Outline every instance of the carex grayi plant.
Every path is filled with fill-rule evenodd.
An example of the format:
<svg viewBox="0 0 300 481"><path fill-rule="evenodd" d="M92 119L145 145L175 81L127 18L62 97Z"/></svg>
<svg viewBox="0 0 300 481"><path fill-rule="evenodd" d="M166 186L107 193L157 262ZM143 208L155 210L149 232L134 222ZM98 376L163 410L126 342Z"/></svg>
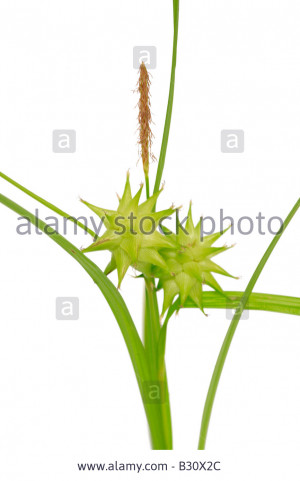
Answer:
<svg viewBox="0 0 300 481"><path fill-rule="evenodd" d="M35 225L79 263L99 288L110 307L122 333L138 383L149 429L152 449L170 450L173 446L171 414L165 358L165 351L168 325L173 314L181 309L194 308L199 310L199 315L205 315L206 309L213 308L225 309L229 307L236 310L221 348L210 383L202 417L198 449L204 449L215 395L225 361L236 329L244 309L262 310L300 315L300 298L254 293L253 289L260 274L277 243L300 206L300 198L295 204L279 231L273 238L267 250L255 270L244 292L228 292L223 290L217 278L232 275L221 267L222 253L230 247L218 243L225 231L205 236L201 235L201 220L194 223L191 203L188 208L185 227L172 231L164 225L165 219L173 216L177 219L177 206L168 206L160 211L155 211L158 197L163 200L163 187L161 183L166 156L171 120L174 93L179 13L179 0L173 0L174 33L170 85L162 142L158 163L153 162L152 143L150 94L150 80L146 65L140 64L138 84L136 90L139 97L138 112L140 164L143 168L144 183L137 187L131 185L129 172L126 177L124 189L115 206L107 206L104 199L99 199L100 207L83 200L84 205L102 219L106 231L99 237L91 230L77 221L77 225L92 235L91 243L81 250L40 219L0 193L0 202ZM145 289L144 316L144 333L141 339L119 288L122 282L126 282L126 275L132 268L137 278L143 278ZM0 177L61 216L71 220L75 218L24 187L1 172ZM110 251L110 261L103 271L95 262L101 261L101 253L104 249ZM149 168L156 169L155 182L151 193L149 178ZM109 276L112 271L117 271L118 285L114 285ZM157 294L161 289L163 301L160 306ZM149 398L155 395L155 402Z"/></svg>

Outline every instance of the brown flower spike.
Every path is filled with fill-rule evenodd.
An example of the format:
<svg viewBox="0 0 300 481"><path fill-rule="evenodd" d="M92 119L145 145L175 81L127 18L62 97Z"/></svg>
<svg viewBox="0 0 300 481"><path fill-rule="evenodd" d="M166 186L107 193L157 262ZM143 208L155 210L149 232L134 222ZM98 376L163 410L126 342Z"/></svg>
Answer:
<svg viewBox="0 0 300 481"><path fill-rule="evenodd" d="M149 166L149 156L153 159L155 158L151 152L152 138L153 135L150 126L152 120L150 106L150 81L149 74L145 65L143 61L140 66L139 73L139 77L137 89L140 95L138 104L139 110L138 118L139 128L139 142L138 142L141 147L141 155L143 164L143 168L144 172L146 178L148 178Z"/></svg>

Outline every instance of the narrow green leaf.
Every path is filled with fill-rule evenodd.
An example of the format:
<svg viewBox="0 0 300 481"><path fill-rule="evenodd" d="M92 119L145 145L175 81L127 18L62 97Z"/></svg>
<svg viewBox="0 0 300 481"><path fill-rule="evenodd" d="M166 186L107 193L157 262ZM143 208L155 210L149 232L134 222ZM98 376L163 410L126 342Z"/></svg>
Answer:
<svg viewBox="0 0 300 481"><path fill-rule="evenodd" d="M153 193L155 193L159 190L162 178L166 155L169 136L172 113L174 95L175 79L175 74L177 54L178 29L179 13L179 0L173 0L173 17L174 25L173 46L172 61L169 94L163 135L160 154L156 176L155 184Z"/></svg>
<svg viewBox="0 0 300 481"><path fill-rule="evenodd" d="M160 421L160 409L159 405L150 403L144 397L145 383L151 380L151 376L144 347L125 303L122 297L116 288L97 265L96 265L75 246L44 222L22 207L0 193L0 203L1 203L19 215L27 218L32 224L37 225L40 230L48 235L50 239L60 246L82 266L99 288L107 301L118 323L128 350L135 373L141 394L151 434L152 445L154 449L165 449L165 442L163 430Z"/></svg>
<svg viewBox="0 0 300 481"><path fill-rule="evenodd" d="M47 201L41 197L35 194L0 171L0 177L2 178L22 191L26 194L51 210L74 223L87 232L95 239L98 237L94 231L90 229L79 221L77 221L75 217L71 216L53 204Z"/></svg>
<svg viewBox="0 0 300 481"><path fill-rule="evenodd" d="M203 412L198 448L200 450L205 449L207 435L211 414L216 393L219 382L227 356L229 349L241 316L248 302L253 289L264 267L280 238L299 208L300 206L300 197L284 221L282 229L275 235L253 274L240 300L240 303L234 315L226 335L219 354L211 380Z"/></svg>
<svg viewBox="0 0 300 481"><path fill-rule="evenodd" d="M294 315L300 315L300 298L287 296L267 294L268 293L251 293L245 307L246 310L255 310L264 311ZM221 294L214 291L203 291L202 298L203 308L208 309L234 309L239 307L244 293L237 291L225 291ZM183 307L186 308L198 308L197 304L188 298ZM172 314L180 308L180 300L176 300L171 307L170 311Z"/></svg>

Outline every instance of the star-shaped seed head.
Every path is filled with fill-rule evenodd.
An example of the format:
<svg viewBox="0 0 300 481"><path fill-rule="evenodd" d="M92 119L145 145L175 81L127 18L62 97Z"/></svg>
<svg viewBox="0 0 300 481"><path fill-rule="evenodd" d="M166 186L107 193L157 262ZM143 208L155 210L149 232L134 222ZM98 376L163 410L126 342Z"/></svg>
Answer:
<svg viewBox="0 0 300 481"><path fill-rule="evenodd" d="M168 247L160 249L159 252L167 267L155 266L153 269L153 276L159 278L158 289L163 288L164 294L164 298L162 312L162 316L172 304L177 295L180 300L180 305L182 308L189 297L204 313L202 298L204 284L223 294L223 290L212 273L220 274L226 276L233 277L221 267L211 260L214 257L230 248L226 246L220 247L213 247L213 245L221 236L225 231L212 234L204 237L201 228L202 220L195 226L193 222L191 204L184 229L180 228L177 234L165 231L166 235L173 244L171 248Z"/></svg>
<svg viewBox="0 0 300 481"><path fill-rule="evenodd" d="M89 252L103 250L108 250L112 253L111 260L104 272L108 274L117 268L118 275L118 287L120 287L122 281L130 265L147 276L151 273L153 266L164 269L168 268L158 250L174 246L171 240L157 229L163 220L173 214L175 210L173 207L159 212L153 212L154 207L161 192L161 190L153 195L146 201L139 203L143 188L143 185L133 197L128 173L123 194L119 200L119 204L117 210L111 210L98 207L91 204L85 201L81 201L86 205L102 219L107 230L104 234L82 252Z"/></svg>

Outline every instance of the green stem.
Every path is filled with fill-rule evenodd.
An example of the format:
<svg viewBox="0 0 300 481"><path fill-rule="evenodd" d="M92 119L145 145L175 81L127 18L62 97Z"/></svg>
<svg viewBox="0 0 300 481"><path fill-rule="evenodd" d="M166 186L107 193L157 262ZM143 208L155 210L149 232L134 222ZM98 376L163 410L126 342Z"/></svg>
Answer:
<svg viewBox="0 0 300 481"><path fill-rule="evenodd" d="M160 329L158 308L157 304L157 300L153 295L154 286L151 280L145 277L145 284L146 288L145 296L146 300L145 307L144 337L144 342L146 354L148 358L149 362L149 366L153 376L156 377L157 367L157 343Z"/></svg>
<svg viewBox="0 0 300 481"><path fill-rule="evenodd" d="M145 283L146 287L145 292L145 308L144 331L144 344L150 372L151 372L152 380L158 384L158 388L161 392L160 415L160 422L164 433L165 449L172 450L172 429L169 396L166 371L165 369L162 377L158 377L158 359L157 350L161 327L159 319L159 312L156 293L153 287L155 287L150 279L146 278Z"/></svg>
<svg viewBox="0 0 300 481"><path fill-rule="evenodd" d="M148 174L146 177L145 175L145 179L146 193L146 198L149 199L150 195L150 187Z"/></svg>
<svg viewBox="0 0 300 481"><path fill-rule="evenodd" d="M179 0L173 0L173 10L174 26L173 45L171 73L168 102L165 121L161 148L154 189L153 193L157 192L160 186L165 160L169 135L174 95L175 73L177 51L178 29L179 5ZM150 356L149 360L150 364L154 363L155 369L157 374L157 352L158 332L157 327L160 328L158 310L155 306L157 306L157 296L154 289L150 289L148 284L146 295L145 309L150 311L150 313L145 311L145 328L144 326L145 336L146 350ZM164 366L163 380L165 388L166 401L161 405L162 413L162 422L164 426L164 434L168 449L172 449L172 432L170 406L166 370ZM148 199L150 194L149 179L145 176L146 184L146 194Z"/></svg>
<svg viewBox="0 0 300 481"><path fill-rule="evenodd" d="M173 309L174 303L169 309L164 322L161 328L159 335L157 353L158 376L158 379L163 379L165 372L165 358L166 340L168 323L170 319L176 310L177 309Z"/></svg>
<svg viewBox="0 0 300 481"><path fill-rule="evenodd" d="M173 0L173 14L174 26L173 45L172 60L171 73L168 102L166 114L163 135L158 166L156 176L155 184L153 193L157 192L160 187L162 177L165 161L169 136L172 113L174 93L175 79L175 75L177 52L178 31L179 9L179 0Z"/></svg>
<svg viewBox="0 0 300 481"><path fill-rule="evenodd" d="M247 286L245 291L240 300L240 304L234 315L222 345L214 370L207 395L202 418L198 448L200 450L204 450L205 448L208 429L213 405L217 389L225 362L232 340L242 314L246 306L252 291L263 269L273 250L290 222L296 213L300 206L300 198L299 198L284 222L283 226L280 230L274 237L258 265Z"/></svg>

